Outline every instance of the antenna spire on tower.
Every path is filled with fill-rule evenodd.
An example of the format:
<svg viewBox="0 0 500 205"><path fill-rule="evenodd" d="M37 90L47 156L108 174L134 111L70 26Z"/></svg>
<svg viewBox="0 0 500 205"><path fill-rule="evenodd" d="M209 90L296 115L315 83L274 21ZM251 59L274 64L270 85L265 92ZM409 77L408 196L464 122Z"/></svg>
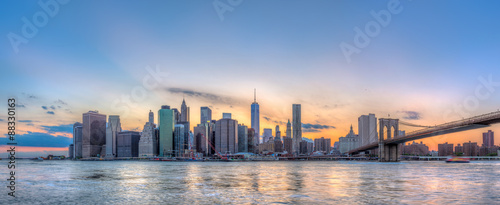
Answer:
<svg viewBox="0 0 500 205"><path fill-rule="evenodd" d="M254 102L256 102L256 89L254 87Z"/></svg>

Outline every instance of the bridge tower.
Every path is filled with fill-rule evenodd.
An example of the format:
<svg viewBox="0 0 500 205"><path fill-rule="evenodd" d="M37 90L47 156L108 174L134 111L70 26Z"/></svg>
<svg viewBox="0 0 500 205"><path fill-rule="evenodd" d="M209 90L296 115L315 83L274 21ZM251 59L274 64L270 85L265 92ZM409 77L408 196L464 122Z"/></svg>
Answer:
<svg viewBox="0 0 500 205"><path fill-rule="evenodd" d="M395 162L399 161L399 155L400 151L399 148L399 144L385 144L385 140L398 137L399 133L399 119L381 118L379 120L379 162ZM388 131L384 132L384 130L385 129Z"/></svg>

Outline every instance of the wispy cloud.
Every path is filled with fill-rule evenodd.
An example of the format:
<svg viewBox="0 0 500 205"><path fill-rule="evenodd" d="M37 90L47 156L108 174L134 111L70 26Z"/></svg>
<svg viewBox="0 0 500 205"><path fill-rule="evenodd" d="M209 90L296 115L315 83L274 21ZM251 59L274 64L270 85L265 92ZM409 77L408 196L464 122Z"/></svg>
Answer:
<svg viewBox="0 0 500 205"><path fill-rule="evenodd" d="M413 111L400 111L406 115L402 117L404 118L402 119L413 120L417 120L421 119L421 114L419 112Z"/></svg>
<svg viewBox="0 0 500 205"><path fill-rule="evenodd" d="M42 109L47 110L49 108L46 106L41 106Z"/></svg>
<svg viewBox="0 0 500 205"><path fill-rule="evenodd" d="M53 103L59 104L66 105L68 104L60 99L58 99L58 100Z"/></svg>
<svg viewBox="0 0 500 205"><path fill-rule="evenodd" d="M321 129L333 129L337 128L334 126L326 125L316 124L302 123L302 128L307 129L316 129L314 130Z"/></svg>
<svg viewBox="0 0 500 205"><path fill-rule="evenodd" d="M55 115L56 114L52 111L48 111L47 114Z"/></svg>
<svg viewBox="0 0 500 205"><path fill-rule="evenodd" d="M52 133L61 132L70 133L70 135L73 131L73 124L66 124L66 125L48 126L40 126L49 133L52 134Z"/></svg>
<svg viewBox="0 0 500 205"><path fill-rule="evenodd" d="M213 94L212 93L196 91L188 89L180 88L167 88L166 91L167 91L174 94L182 94L189 97L196 98L200 100L205 101L211 104L225 104L229 105L238 104L240 103L240 101L236 99L230 97Z"/></svg>

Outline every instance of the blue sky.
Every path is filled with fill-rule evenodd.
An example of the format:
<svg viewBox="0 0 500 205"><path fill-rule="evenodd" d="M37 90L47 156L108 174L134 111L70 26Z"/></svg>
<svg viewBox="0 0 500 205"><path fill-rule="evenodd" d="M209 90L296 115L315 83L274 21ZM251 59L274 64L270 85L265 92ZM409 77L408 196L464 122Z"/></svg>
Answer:
<svg viewBox="0 0 500 205"><path fill-rule="evenodd" d="M23 16L32 21L34 15L43 10L37 1L5 1L0 9L0 32L3 36L0 45L1 79L5 86L0 87L0 98L16 97L23 107L18 112L19 119L34 121L20 124L20 134L47 132L44 126L64 126L81 120L81 114L89 110L99 110L102 114L121 114L124 129L132 130L143 126L149 110L157 110L164 103L178 108L184 96L192 111L191 118L197 123L200 106L213 106L215 119L223 112L232 112L239 122L250 124L249 109L256 88L263 118L261 128L274 128L276 122L284 122L291 117L291 103L302 103L304 123L331 127L311 134L310 138L323 136L335 139L348 133L351 123L356 130L357 116L374 112L378 117L393 116L404 118L415 112L420 118L408 118L418 124L435 124L499 109L498 86L489 98L480 101L480 106L460 115L445 115L447 110L473 96L481 77L500 81L499 59L500 47L499 1L399 1L400 13L392 14L390 23L381 29L358 54L353 54L348 63L339 45L343 42L353 45L357 27L363 30L368 23L375 20L369 12L387 10L391 1L261 0L244 0L234 7L224 0L220 1L234 10L225 12L221 21L212 1L71 1L59 8L27 43L19 45L19 52L15 52L7 36L12 32L22 36ZM159 85L151 89L145 89L144 96L127 104L121 99L144 87L143 80L149 75L147 67L158 68L166 74Z"/></svg>

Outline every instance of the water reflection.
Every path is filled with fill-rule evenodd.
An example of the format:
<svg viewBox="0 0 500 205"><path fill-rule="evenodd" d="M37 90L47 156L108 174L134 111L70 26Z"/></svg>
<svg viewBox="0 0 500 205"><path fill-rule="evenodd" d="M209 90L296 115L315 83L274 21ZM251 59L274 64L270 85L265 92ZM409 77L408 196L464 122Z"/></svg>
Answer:
<svg viewBox="0 0 500 205"><path fill-rule="evenodd" d="M42 203L46 204L71 203L100 204L104 203L119 204L157 203L170 204L263 204L277 203L292 204L435 204L457 203L470 204L496 204L500 199L496 192L500 189L500 162L475 162L468 164L456 164L452 165L439 162L412 162L390 163L358 162L236 162L232 163L220 162L166 162L132 161L83 162L73 161L46 161L39 163L20 161L18 176L19 188L17 202L23 204ZM1 197L0 204L12 203L8 199Z"/></svg>

